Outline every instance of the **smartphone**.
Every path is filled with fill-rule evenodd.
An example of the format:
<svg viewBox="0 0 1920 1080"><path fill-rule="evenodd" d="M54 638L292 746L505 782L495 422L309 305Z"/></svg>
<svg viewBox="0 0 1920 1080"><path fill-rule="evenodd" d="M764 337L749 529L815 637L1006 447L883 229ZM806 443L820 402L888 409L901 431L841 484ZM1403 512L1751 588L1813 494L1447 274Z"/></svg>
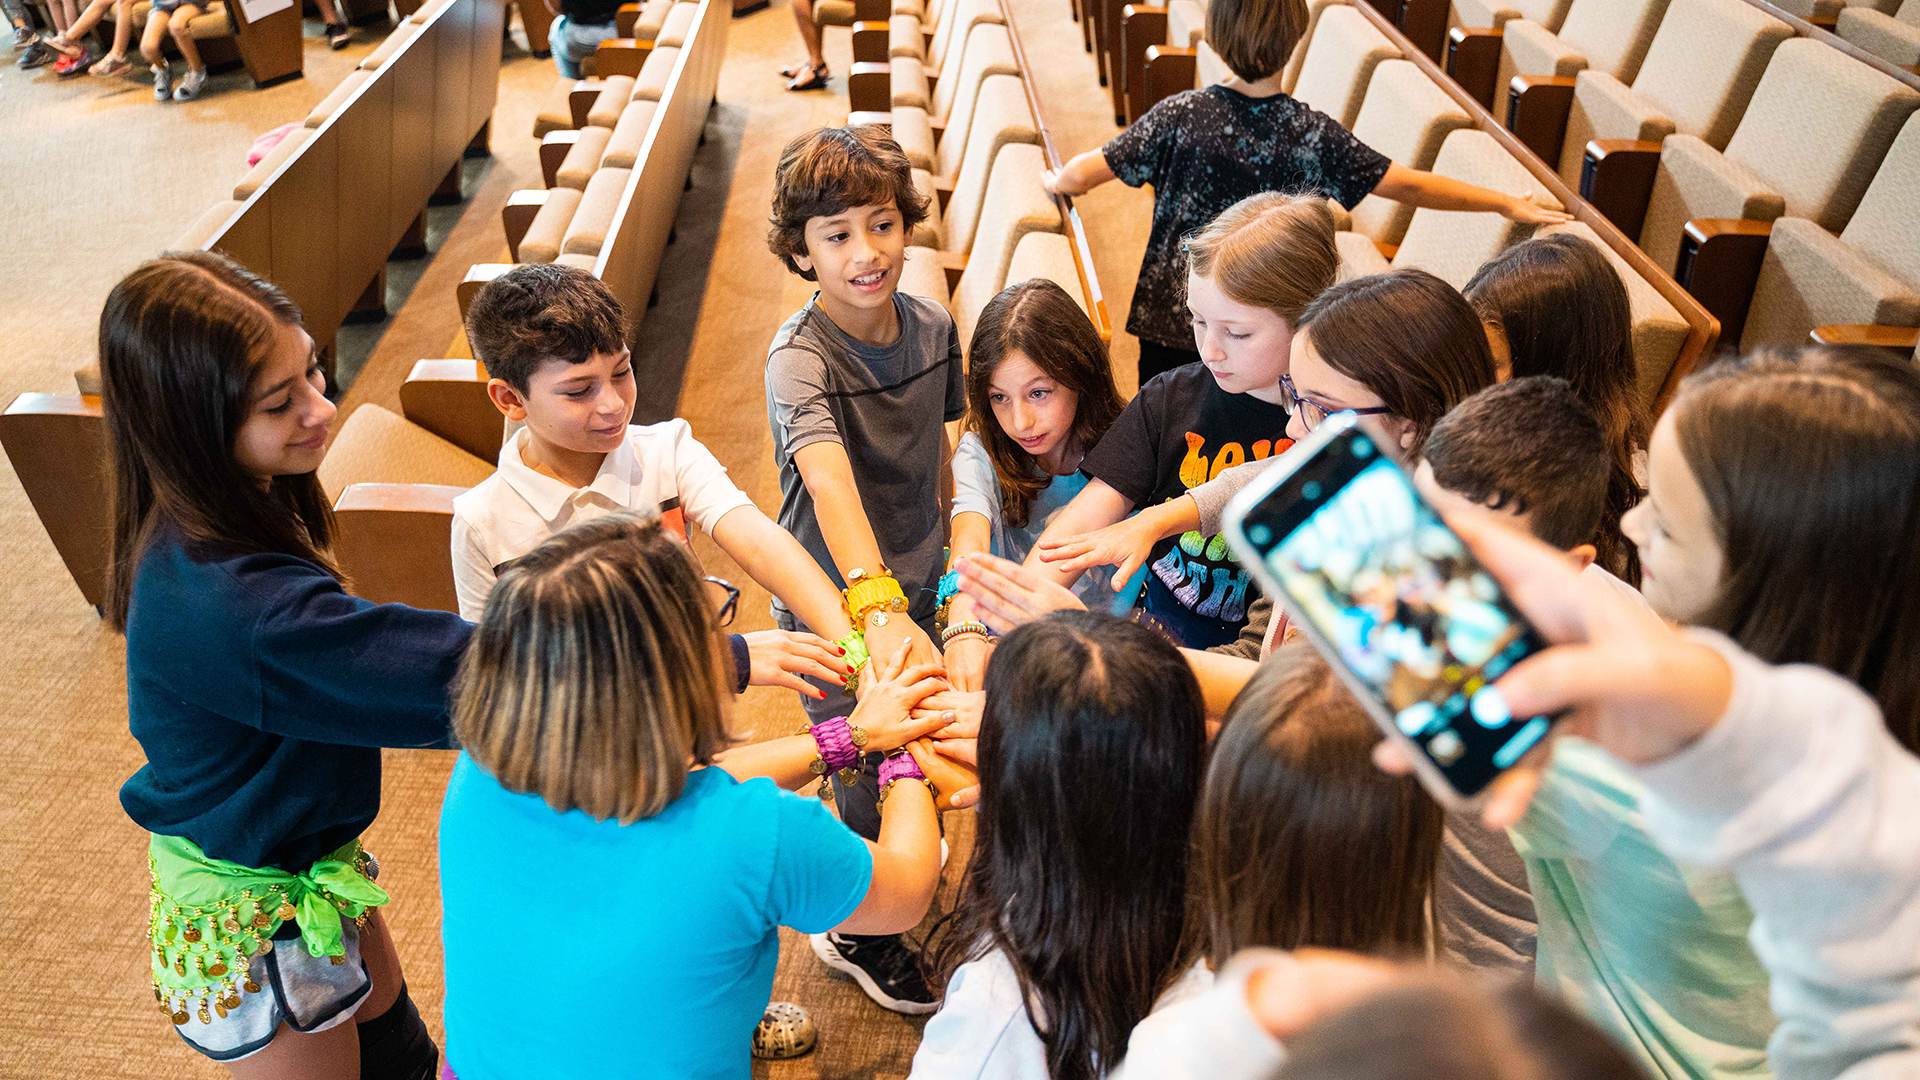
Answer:
<svg viewBox="0 0 1920 1080"><path fill-rule="evenodd" d="M1548 647L1491 576L1416 490L1409 476L1354 413L1330 416L1234 499L1225 513L1225 533L1230 549L1330 662L1389 737L1411 747L1417 771L1435 796L1456 807L1475 796L1547 735L1556 716L1514 717L1487 687L1522 659Z"/></svg>

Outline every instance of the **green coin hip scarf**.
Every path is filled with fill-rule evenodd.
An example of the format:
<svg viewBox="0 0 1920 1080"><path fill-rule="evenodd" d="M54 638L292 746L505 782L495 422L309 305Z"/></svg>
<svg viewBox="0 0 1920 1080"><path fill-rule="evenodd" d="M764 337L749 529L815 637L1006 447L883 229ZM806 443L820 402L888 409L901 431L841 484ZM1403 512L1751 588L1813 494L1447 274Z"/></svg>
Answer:
<svg viewBox="0 0 1920 1080"><path fill-rule="evenodd" d="M274 933L290 918L299 928L301 942L312 956L332 956L335 964L346 962L341 919L364 920L366 910L389 902L389 895L365 875L368 857L356 839L318 860L303 872L253 868L211 857L185 838L150 835L152 970L156 1000L177 1026L189 1020L188 1007L194 1005L204 1023L210 1008L222 1017L240 1004L239 992L258 993L261 987L248 973L253 956L272 951Z"/></svg>

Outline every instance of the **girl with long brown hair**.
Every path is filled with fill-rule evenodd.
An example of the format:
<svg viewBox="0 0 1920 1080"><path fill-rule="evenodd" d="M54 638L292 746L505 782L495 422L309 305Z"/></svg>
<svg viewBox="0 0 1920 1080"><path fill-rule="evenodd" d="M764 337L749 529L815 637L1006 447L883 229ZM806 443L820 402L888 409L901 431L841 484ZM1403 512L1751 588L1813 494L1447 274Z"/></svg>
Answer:
<svg viewBox="0 0 1920 1080"><path fill-rule="evenodd" d="M951 463L954 488L950 560L982 551L1015 561L1024 559L1049 520L1089 483L1079 464L1125 407L1115 386L1105 344L1075 300L1050 279L1032 279L1004 289L982 308L968 353L968 418ZM972 619L972 601L952 593L958 578L951 572L942 582L942 599L948 603L946 659L949 677L958 691L977 691L985 669L988 644L985 628ZM1075 590L1091 600L1106 583L1106 576L1089 574Z"/></svg>
<svg viewBox="0 0 1920 1080"><path fill-rule="evenodd" d="M126 635L130 725L148 760L120 791L128 815L151 833L151 960L156 1001L188 1044L239 1077L428 1078L438 1066L437 1050L407 993L398 958L378 910L389 899L359 838L379 810L381 747L449 745L448 684L472 628L453 614L371 603L347 594L330 552L330 508L316 476L334 409L298 309L274 286L218 254L168 255L138 267L111 291L100 320L101 375L114 498L107 622Z"/></svg>

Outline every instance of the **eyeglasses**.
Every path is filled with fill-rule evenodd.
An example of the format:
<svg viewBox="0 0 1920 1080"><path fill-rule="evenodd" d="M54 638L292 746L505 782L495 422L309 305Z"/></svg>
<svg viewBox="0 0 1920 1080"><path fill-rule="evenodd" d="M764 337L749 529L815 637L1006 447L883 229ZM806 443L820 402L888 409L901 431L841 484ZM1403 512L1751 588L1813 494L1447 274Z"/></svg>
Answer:
<svg viewBox="0 0 1920 1080"><path fill-rule="evenodd" d="M1298 414L1306 431L1310 432L1330 415L1337 412L1351 412L1359 416L1391 414L1391 409L1386 407L1350 408L1331 407L1298 393L1288 374L1281 374L1280 381L1284 399L1283 405L1290 411Z"/></svg>
<svg viewBox="0 0 1920 1080"><path fill-rule="evenodd" d="M724 591L725 599L719 606L716 616L717 624L722 628L729 626L735 617L742 590L724 579L716 576L704 576L703 581Z"/></svg>

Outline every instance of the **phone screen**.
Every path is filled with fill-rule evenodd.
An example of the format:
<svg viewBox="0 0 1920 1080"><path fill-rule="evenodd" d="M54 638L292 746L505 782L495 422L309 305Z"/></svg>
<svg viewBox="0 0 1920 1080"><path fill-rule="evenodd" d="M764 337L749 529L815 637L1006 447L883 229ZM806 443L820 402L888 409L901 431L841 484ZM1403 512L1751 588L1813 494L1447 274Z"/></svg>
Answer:
<svg viewBox="0 0 1920 1080"><path fill-rule="evenodd" d="M1548 717L1515 718L1485 687L1523 658L1547 647L1494 581L1414 488L1405 471L1382 454L1368 434L1356 429L1339 434L1247 513L1241 529L1277 583L1333 653L1462 796L1473 796L1544 737L1552 724Z"/></svg>

